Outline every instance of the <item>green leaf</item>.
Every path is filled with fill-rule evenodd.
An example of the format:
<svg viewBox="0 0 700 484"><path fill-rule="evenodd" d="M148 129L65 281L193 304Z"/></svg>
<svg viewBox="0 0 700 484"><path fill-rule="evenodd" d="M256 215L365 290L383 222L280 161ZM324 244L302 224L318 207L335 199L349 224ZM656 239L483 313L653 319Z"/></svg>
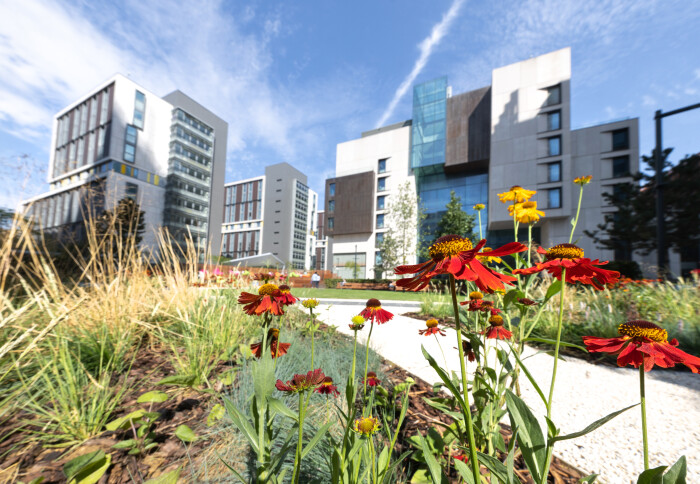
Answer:
<svg viewBox="0 0 700 484"><path fill-rule="evenodd" d="M181 472L181 468L179 468L174 470L167 473L162 474L156 478L150 479L144 482L144 484L177 484Z"/></svg>
<svg viewBox="0 0 700 484"><path fill-rule="evenodd" d="M244 436L246 438L256 454L258 453L258 435L248 419L242 414L228 398L224 398L224 405L230 417L234 424Z"/></svg>
<svg viewBox="0 0 700 484"><path fill-rule="evenodd" d="M157 382L156 385L164 385L183 386L192 387L195 383L197 379L196 375L173 375L164 378Z"/></svg>
<svg viewBox="0 0 700 484"><path fill-rule="evenodd" d="M585 435L600 427L617 416L626 411L640 404L635 404L625 408L612 413L602 418L597 420L591 424L581 431L565 435L555 437L550 439L551 442L554 442L572 439Z"/></svg>
<svg viewBox="0 0 700 484"><path fill-rule="evenodd" d="M175 434L178 438L184 442L194 442L198 437L191 428L186 425L182 424L177 427Z"/></svg>
<svg viewBox="0 0 700 484"><path fill-rule="evenodd" d="M332 426L333 422L328 422L318 429L318 430L314 436L304 448L301 455L302 459L311 451L325 434L331 426Z"/></svg>
<svg viewBox="0 0 700 484"><path fill-rule="evenodd" d="M264 352L265 357L254 362L251 370L254 387L254 393L258 407L258 413L263 416L268 397L272 396L275 386L275 373L273 361L271 357L267 357L268 353Z"/></svg>
<svg viewBox="0 0 700 484"><path fill-rule="evenodd" d="M130 449L138 444L138 441L134 439L129 439L122 441L118 442L112 446L112 448L117 449Z"/></svg>
<svg viewBox="0 0 700 484"><path fill-rule="evenodd" d="M510 353L515 357L524 373L538 394L547 408L548 403L546 398L543 393L533 376L529 371L520 358L517 351L514 350Z"/></svg>
<svg viewBox="0 0 700 484"><path fill-rule="evenodd" d="M151 391L141 395L137 400L137 403L159 403L167 401L169 397L166 393L159 391Z"/></svg>
<svg viewBox="0 0 700 484"><path fill-rule="evenodd" d="M431 452L428 443L421 435L420 440L422 449L425 461L428 466L432 479L435 484L447 484L448 480L447 479L442 472L440 466L434 456Z"/></svg>
<svg viewBox="0 0 700 484"><path fill-rule="evenodd" d="M468 465L460 460L455 460L454 463L455 468L459 474L464 480L468 484L474 484L474 480L472 472Z"/></svg>
<svg viewBox="0 0 700 484"><path fill-rule="evenodd" d="M232 385L233 383L236 372L235 370L231 370L224 373L218 377L218 379L223 385L228 386Z"/></svg>
<svg viewBox="0 0 700 484"><path fill-rule="evenodd" d="M381 474L387 466L389 461L389 456L388 447L384 446L377 460L377 467L380 471L380 476L382 475Z"/></svg>
<svg viewBox="0 0 700 484"><path fill-rule="evenodd" d="M552 345L556 345L556 340L549 339L543 338L529 337L523 340L525 342L530 342L528 341L543 343ZM563 346L575 348L587 353L589 351L583 346L571 343L564 341L560 341L560 346Z"/></svg>
<svg viewBox="0 0 700 484"><path fill-rule="evenodd" d="M481 453L477 451L479 462L485 466L491 472L493 476L497 477L500 482L507 482L507 468L502 462L495 458L486 454Z"/></svg>
<svg viewBox="0 0 700 484"><path fill-rule="evenodd" d="M677 462L673 465L663 477L662 484L686 484L687 465L685 456L681 456Z"/></svg>
<svg viewBox="0 0 700 484"><path fill-rule="evenodd" d="M593 484L597 478L599 474L591 474L589 475L584 477L579 480L579 484Z"/></svg>
<svg viewBox="0 0 700 484"><path fill-rule="evenodd" d="M548 288L544 298L543 305L550 299L555 295L561 291L562 283L560 280L555 280Z"/></svg>
<svg viewBox="0 0 700 484"><path fill-rule="evenodd" d="M107 454L102 450L98 450L75 458L68 462L63 466L63 470L69 484L94 484L99 481L111 464L111 455Z"/></svg>
<svg viewBox="0 0 700 484"><path fill-rule="evenodd" d="M140 418L146 414L146 410L139 409L124 416L110 422L105 426L106 430L113 431L120 430L124 430L131 427L131 422L136 420Z"/></svg>
<svg viewBox="0 0 700 484"><path fill-rule="evenodd" d="M210 411L206 423L209 428L214 425L218 421L223 418L225 414L225 410L223 406L219 404L215 404Z"/></svg>
<svg viewBox="0 0 700 484"><path fill-rule="evenodd" d="M508 291L504 297L503 302L503 307L504 311L508 309L508 306L516 300L516 299L525 297L523 293L519 289L515 288Z"/></svg>
<svg viewBox="0 0 700 484"><path fill-rule="evenodd" d="M651 469L646 470L640 474L638 479L637 484L663 484L663 480L662 476L667 466L659 466L659 467Z"/></svg>
<svg viewBox="0 0 700 484"><path fill-rule="evenodd" d="M437 363L434 359L425 349L421 344L421 349L424 356L428 361L431 367L435 370L438 375L443 381L445 385L452 393L455 397L464 412L469 412L470 410L466 406L462 397L461 393L458 389L453 383L445 372Z"/></svg>
<svg viewBox="0 0 700 484"><path fill-rule="evenodd" d="M268 403L269 407L272 411L280 414L290 418L296 422L298 422L298 414L294 412L288 407L280 400L272 397L268 398Z"/></svg>
<svg viewBox="0 0 700 484"><path fill-rule="evenodd" d="M418 469L413 475L410 482L412 484L431 484L434 482L430 477L429 471L426 469Z"/></svg>
<svg viewBox="0 0 700 484"><path fill-rule="evenodd" d="M535 482L540 482L545 462L545 440L538 422L530 410L524 402L511 391L506 389L506 402L511 422L511 427L518 430L518 440L523 457L528 468Z"/></svg>

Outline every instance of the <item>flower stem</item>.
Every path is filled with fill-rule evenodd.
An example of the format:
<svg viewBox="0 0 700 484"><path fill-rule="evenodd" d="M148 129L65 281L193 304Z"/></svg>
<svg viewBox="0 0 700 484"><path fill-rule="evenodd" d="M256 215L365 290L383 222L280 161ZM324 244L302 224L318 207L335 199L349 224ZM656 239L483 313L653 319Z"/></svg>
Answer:
<svg viewBox="0 0 700 484"><path fill-rule="evenodd" d="M557 330L557 337L555 347L553 368L547 404L547 418L551 420L553 398L559 355L563 318L563 310L566 282L566 269L562 267L561 280L562 284L560 296L560 303ZM546 453L545 466L541 479L541 484L546 484L552 457L554 443L549 443L548 441Z"/></svg>
<svg viewBox="0 0 700 484"><path fill-rule="evenodd" d="M569 240L569 243L572 243L574 233L579 217L582 199L583 189L583 185L580 185L580 190L576 216L572 224L572 228Z"/></svg>
<svg viewBox="0 0 700 484"><path fill-rule="evenodd" d="M483 239L482 225L481 216L481 210L480 210L477 211L479 224L479 234L480 240Z"/></svg>
<svg viewBox="0 0 700 484"><path fill-rule="evenodd" d="M447 372L448 368L447 361L443 350L441 346L437 337L437 334L434 334L436 341L443 357L443 358L445 365L445 369Z"/></svg>
<svg viewBox="0 0 700 484"><path fill-rule="evenodd" d="M460 320L459 315L459 306L457 300L454 275L450 274L449 278L455 319L457 338L457 345L459 353L464 400L464 405L462 409L465 420L465 425L468 434L470 457L470 462L472 465L472 471L475 483L479 483L480 479L479 464L477 454L472 421L468 394L467 385L467 376L464 352L462 345L462 337Z"/></svg>
<svg viewBox="0 0 700 484"><path fill-rule="evenodd" d="M299 481L299 477L301 465L302 442L303 436L304 405L303 398L303 392L299 392L299 411L298 434L298 439L296 452L294 469L292 479L292 483L297 484Z"/></svg>
<svg viewBox="0 0 700 484"><path fill-rule="evenodd" d="M354 337L353 356L352 367L351 376L351 380L354 386L355 380L356 361L357 339L357 330L355 330L354 333Z"/></svg>
<svg viewBox="0 0 700 484"><path fill-rule="evenodd" d="M315 328L314 323L313 308L309 308L311 320L310 322L311 326L311 371L313 371L314 367L314 346Z"/></svg>
<svg viewBox="0 0 700 484"><path fill-rule="evenodd" d="M371 323L370 329L366 343L366 357L365 362L364 383L364 396L366 396L367 381L368 365L369 348L370 340L373 328L373 320Z"/></svg>
<svg viewBox="0 0 700 484"><path fill-rule="evenodd" d="M646 406L645 391L645 375L644 364L642 364L639 369L640 377L640 391L641 403L642 425L643 446L644 464L644 469L648 471L649 467L648 436L647 433Z"/></svg>

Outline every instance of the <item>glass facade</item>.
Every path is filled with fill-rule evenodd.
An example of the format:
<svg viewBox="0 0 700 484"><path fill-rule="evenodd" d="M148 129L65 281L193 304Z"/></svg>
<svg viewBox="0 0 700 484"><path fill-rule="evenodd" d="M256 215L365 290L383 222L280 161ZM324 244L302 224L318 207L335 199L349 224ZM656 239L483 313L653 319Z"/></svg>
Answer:
<svg viewBox="0 0 700 484"><path fill-rule="evenodd" d="M411 145L411 167L415 169L436 165L445 165L446 137L447 76L439 78L414 87L412 132Z"/></svg>

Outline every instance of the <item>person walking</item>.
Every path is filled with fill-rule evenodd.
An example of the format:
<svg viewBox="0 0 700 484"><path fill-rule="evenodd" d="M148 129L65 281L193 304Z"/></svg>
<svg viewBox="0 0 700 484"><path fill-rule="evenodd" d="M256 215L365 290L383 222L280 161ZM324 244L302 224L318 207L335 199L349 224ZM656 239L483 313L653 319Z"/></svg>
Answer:
<svg viewBox="0 0 700 484"><path fill-rule="evenodd" d="M311 277L311 284L312 288L319 288L319 283L321 279L320 274L319 276L318 272L314 272L314 273Z"/></svg>

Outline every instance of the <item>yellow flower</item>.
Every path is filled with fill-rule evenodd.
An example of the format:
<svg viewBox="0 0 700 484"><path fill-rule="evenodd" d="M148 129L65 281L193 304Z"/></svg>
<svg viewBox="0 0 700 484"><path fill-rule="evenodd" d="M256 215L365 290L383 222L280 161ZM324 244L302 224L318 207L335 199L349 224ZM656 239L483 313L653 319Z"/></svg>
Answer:
<svg viewBox="0 0 700 484"><path fill-rule="evenodd" d="M537 202L533 201L530 201L521 203L515 210L515 216L519 223L534 223L538 221L540 217L545 217L545 212L537 210Z"/></svg>
<svg viewBox="0 0 700 484"><path fill-rule="evenodd" d="M499 257L492 257L485 255L480 255L478 256L477 257L477 261L478 260L485 263L492 263L490 262L501 263L502 261L503 260ZM482 251L480 252L485 253L492 251L494 249L487 247L483 247Z"/></svg>
<svg viewBox="0 0 700 484"><path fill-rule="evenodd" d="M508 205L508 207L507 207L509 215L512 217L514 216L514 213L518 211L522 205L522 203L515 203L511 205Z"/></svg>
<svg viewBox="0 0 700 484"><path fill-rule="evenodd" d="M511 187L509 191L498 194L498 196L501 202L505 203L509 201L513 201L519 203L527 201L537 192L533 190L527 190L517 185L512 187Z"/></svg>
<svg viewBox="0 0 700 484"><path fill-rule="evenodd" d="M589 176L584 176L575 178L574 181L575 184L580 184L578 185L583 186L589 183L590 183L591 179L592 179L592 175L587 175Z"/></svg>
<svg viewBox="0 0 700 484"><path fill-rule="evenodd" d="M317 307L320 303L318 299L307 299L302 302L302 305L306 308L313 308Z"/></svg>
<svg viewBox="0 0 700 484"><path fill-rule="evenodd" d="M354 425L354 431L363 436L370 436L376 432L381 426L378 419L374 417L364 417L355 420Z"/></svg>
<svg viewBox="0 0 700 484"><path fill-rule="evenodd" d="M475 210L480 211L486 208L484 204L477 204L473 206L474 211Z"/></svg>

